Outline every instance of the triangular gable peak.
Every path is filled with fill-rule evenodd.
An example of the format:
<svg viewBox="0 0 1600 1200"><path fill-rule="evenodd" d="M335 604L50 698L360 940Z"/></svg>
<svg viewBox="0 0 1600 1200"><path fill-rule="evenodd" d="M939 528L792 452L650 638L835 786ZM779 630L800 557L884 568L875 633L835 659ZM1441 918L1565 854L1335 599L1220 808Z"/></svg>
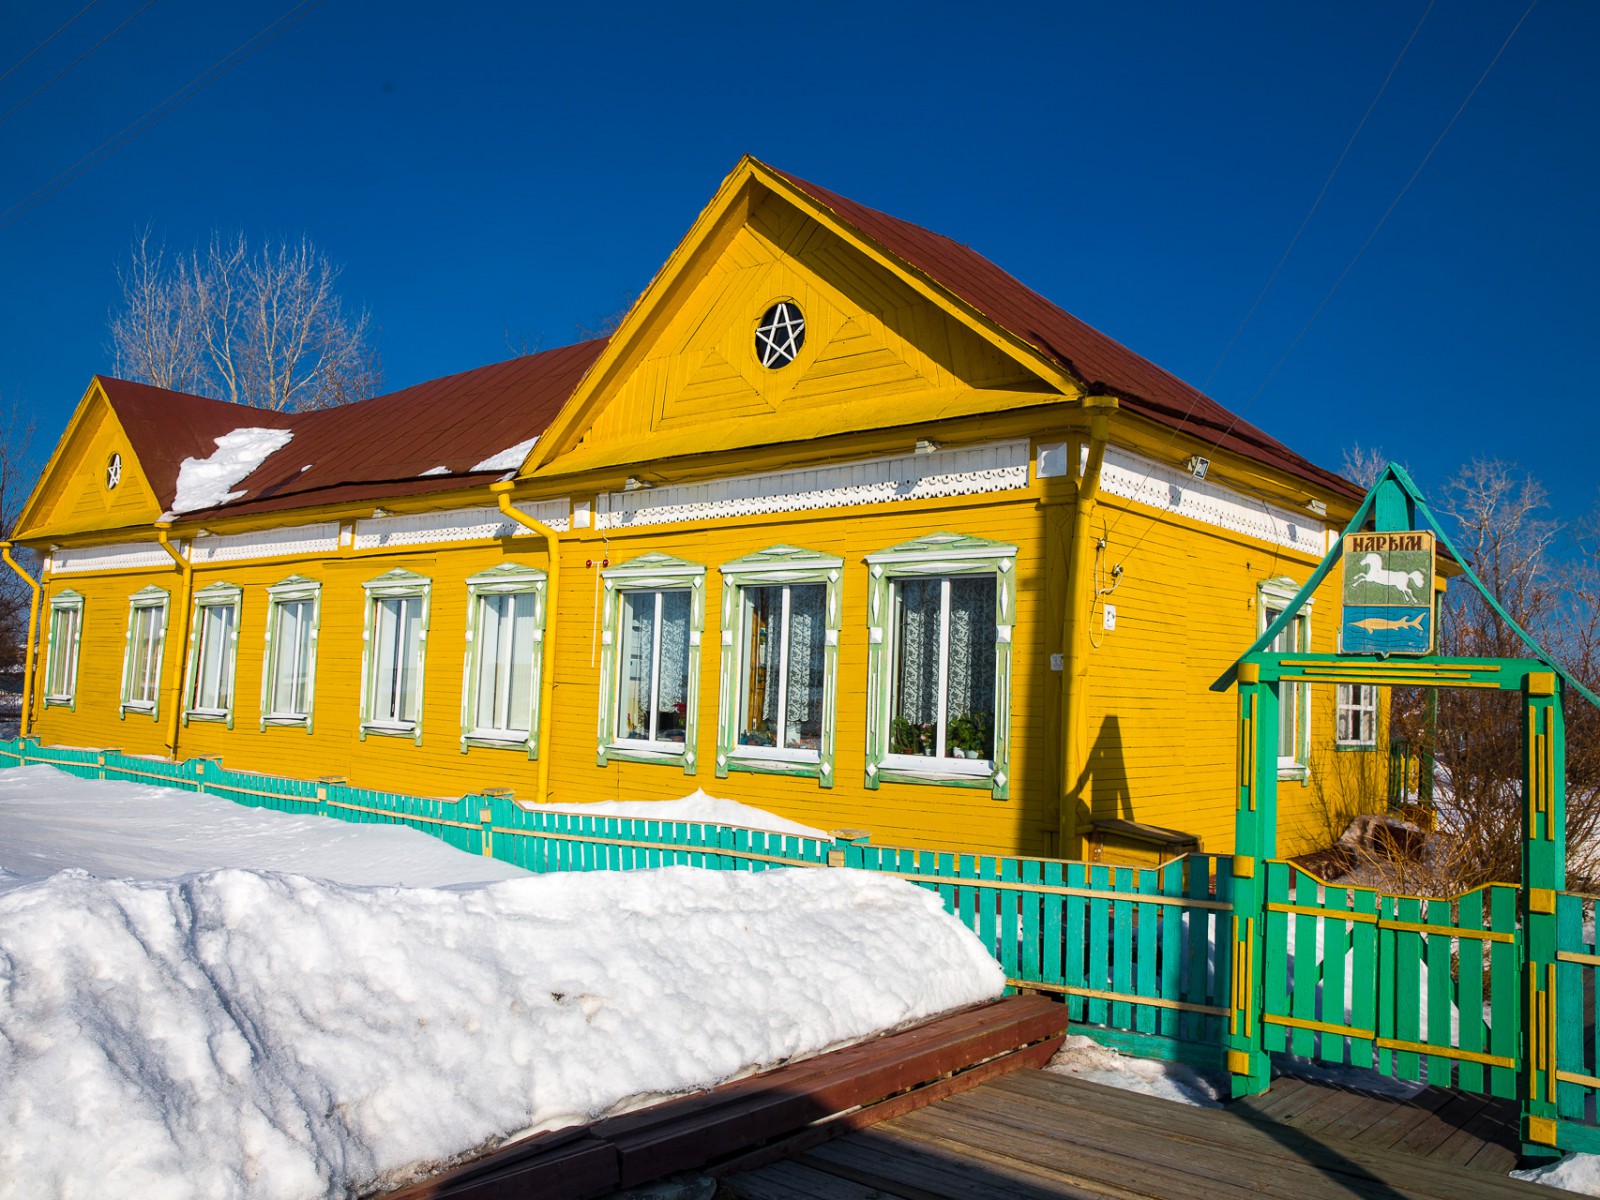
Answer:
<svg viewBox="0 0 1600 1200"><path fill-rule="evenodd" d="M747 158L736 169L624 321L605 351L526 460L523 474L608 468L692 454L757 446L926 421L930 413L952 417L1079 397L1082 391L1061 367L960 305L950 294L884 253L780 175ZM765 363L756 330L780 302L798 308L804 334L791 361Z"/></svg>
<svg viewBox="0 0 1600 1200"><path fill-rule="evenodd" d="M66 536L98 530L150 524L160 517L164 507L130 438L107 396L99 376L90 384L18 518L13 536L17 539Z"/></svg>
<svg viewBox="0 0 1600 1200"><path fill-rule="evenodd" d="M1569 686L1600 708L1600 700L1547 653L1541 644L1506 612L1474 571L1468 558L1460 553L1406 471L1396 463L1387 466L1368 492L1342 534L1304 585L1242 655L1211 686L1212 691L1225 691L1237 680L1239 667L1249 656L1265 652L1296 617L1343 557L1345 541L1350 535L1366 532L1384 533L1417 530L1432 531L1440 546L1457 561L1463 576L1492 609L1531 651L1534 659L1559 676Z"/></svg>

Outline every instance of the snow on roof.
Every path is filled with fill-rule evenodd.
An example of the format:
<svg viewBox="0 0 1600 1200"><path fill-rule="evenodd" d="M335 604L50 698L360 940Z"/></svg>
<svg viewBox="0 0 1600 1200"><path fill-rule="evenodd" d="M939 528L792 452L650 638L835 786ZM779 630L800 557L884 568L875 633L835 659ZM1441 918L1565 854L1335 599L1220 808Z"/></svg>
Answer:
<svg viewBox="0 0 1600 1200"><path fill-rule="evenodd" d="M801 1057L1000 994L1004 972L931 892L894 878L845 869L724 872L686 868L523 877L449 888L367 886L248 868L248 824L263 832L264 864L292 861L292 843L345 835L336 878L384 878L400 833L427 843L422 833L235 807L221 798L185 795L182 814L164 788L76 779L46 766L0 770L0 936L8 971L0 1015L0 1159L18 1196L94 1194L110 1179L130 1194L273 1198L374 1193L404 1184L507 1136L572 1124ZM211 807L241 823L217 854L236 869L186 873L211 855L183 818ZM158 813L163 832L128 845L116 809ZM434 844L477 873L484 860Z"/></svg>
<svg viewBox="0 0 1600 1200"><path fill-rule="evenodd" d="M287 444L294 437L291 429L238 428L215 439L217 449L206 459L185 458L180 467L172 511L179 514L211 508L241 498L246 492L229 490L253 472L272 454Z"/></svg>
<svg viewBox="0 0 1600 1200"><path fill-rule="evenodd" d="M526 457L538 440L538 436L534 436L501 451L481 461L471 468L471 472L510 470L518 469Z"/></svg>

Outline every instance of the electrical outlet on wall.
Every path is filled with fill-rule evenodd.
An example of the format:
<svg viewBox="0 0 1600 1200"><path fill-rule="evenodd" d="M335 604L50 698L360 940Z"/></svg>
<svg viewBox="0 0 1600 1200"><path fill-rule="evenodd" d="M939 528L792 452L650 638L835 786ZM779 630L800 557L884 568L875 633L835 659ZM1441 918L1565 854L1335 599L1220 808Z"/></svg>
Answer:
<svg viewBox="0 0 1600 1200"><path fill-rule="evenodd" d="M1110 631L1115 629L1116 625L1116 609L1114 605L1108 604L1103 606L1103 626L1105 630Z"/></svg>

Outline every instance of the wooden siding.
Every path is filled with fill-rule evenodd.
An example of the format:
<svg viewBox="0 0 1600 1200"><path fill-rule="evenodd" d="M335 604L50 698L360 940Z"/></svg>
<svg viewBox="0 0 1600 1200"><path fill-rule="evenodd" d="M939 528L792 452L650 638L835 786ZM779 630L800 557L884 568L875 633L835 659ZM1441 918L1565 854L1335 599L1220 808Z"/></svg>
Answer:
<svg viewBox="0 0 1600 1200"><path fill-rule="evenodd" d="M1055 854L1061 675L1049 666L1061 647L1067 501L1062 479L1047 479L1012 492L571 534L564 538L560 598L548 633L556 646L551 802L670 798L701 788L826 829L861 826L881 843L1015 853ZM502 786L530 798L537 769L522 750L460 746L460 708L469 576L508 559L544 568L545 548L532 537L264 563L226 563L196 570L195 589L220 581L242 587L233 726L193 720L180 731L180 756L222 754L228 766L305 777L340 775L361 786L451 796ZM1095 632L1089 696L1093 750L1085 817L1124 817L1199 834L1213 853L1232 850L1235 697L1206 690L1256 630L1255 586L1270 576L1309 574L1311 563L1292 561L1282 551L1182 519L1106 503L1095 528L1109 534L1106 564L1126 560L1115 631ZM1012 799L997 802L985 789L887 783L865 787L865 693L868 647L866 555L940 530L974 535L1016 545L1018 612L1013 634ZM721 565L782 542L844 559L834 788L820 788L814 779L714 771L720 657ZM655 551L707 566L696 774L674 765L595 761L599 687L599 570ZM86 597L77 711L50 708L36 725L45 740L160 754L177 679L180 575L175 569L61 576L49 582L51 592L69 587ZM432 580L421 745L408 737L358 736L365 582L397 567ZM294 573L323 583L314 728L259 727L267 590ZM116 715L129 595L151 582L174 594L160 721ZM1313 815L1318 788L1285 783L1282 853L1293 853L1320 834ZM1332 687L1316 687L1312 745L1332 744ZM1332 600L1312 618L1316 646L1332 645Z"/></svg>
<svg viewBox="0 0 1600 1200"><path fill-rule="evenodd" d="M88 398L58 452L54 468L42 482L30 515L30 534L47 537L150 523L160 515L161 508L139 465L129 441L108 404L96 389ZM121 456L120 482L115 489L106 489L107 468L113 453Z"/></svg>

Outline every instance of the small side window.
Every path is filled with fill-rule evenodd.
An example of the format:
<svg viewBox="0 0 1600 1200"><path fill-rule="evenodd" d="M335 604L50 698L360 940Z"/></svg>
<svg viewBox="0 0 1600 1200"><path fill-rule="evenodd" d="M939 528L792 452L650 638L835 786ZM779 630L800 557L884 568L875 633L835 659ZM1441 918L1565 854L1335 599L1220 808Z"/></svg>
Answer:
<svg viewBox="0 0 1600 1200"><path fill-rule="evenodd" d="M68 590L56 594L51 600L44 696L44 705L74 709L82 628L84 601L81 594Z"/></svg>
<svg viewBox="0 0 1600 1200"><path fill-rule="evenodd" d="M1377 686L1368 684L1338 684L1337 689L1336 722L1336 746L1348 749L1375 749L1377 744Z"/></svg>

